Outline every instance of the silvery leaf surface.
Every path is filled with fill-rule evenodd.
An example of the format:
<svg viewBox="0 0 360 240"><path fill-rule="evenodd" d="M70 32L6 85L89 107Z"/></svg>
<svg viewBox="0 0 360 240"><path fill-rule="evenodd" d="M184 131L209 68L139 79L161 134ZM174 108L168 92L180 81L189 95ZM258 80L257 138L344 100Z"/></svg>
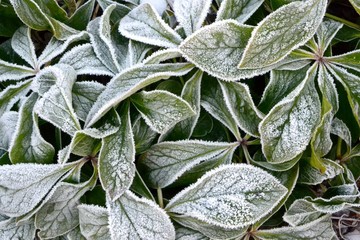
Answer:
<svg viewBox="0 0 360 240"><path fill-rule="evenodd" d="M175 0L173 8L175 16L180 25L184 30L187 36L189 36L196 31L200 29L208 13L212 2L211 0Z"/></svg>
<svg viewBox="0 0 360 240"><path fill-rule="evenodd" d="M216 21L218 21L228 19L233 19L239 22L239 23L243 23L248 19L249 19L254 12L261 6L264 1L265 0L225 0L223 1L222 1L219 9L217 15Z"/></svg>
<svg viewBox="0 0 360 240"><path fill-rule="evenodd" d="M124 71L115 76L107 85L105 90L100 95L88 114L85 124L86 127L89 127L102 117L107 111L119 103L139 90L161 79L166 79L172 76L182 76L189 72L194 67L190 64L186 63L178 63L174 64L159 64L139 65Z"/></svg>
<svg viewBox="0 0 360 240"><path fill-rule="evenodd" d="M225 152L233 152L239 144L235 143L229 143L211 142L191 140L183 140L185 141L165 142L159 143L153 146L141 156L141 159L139 163L143 169L143 176L148 180L150 185L155 188L164 188L172 183L185 172L201 162L204 162L224 153Z"/></svg>
<svg viewBox="0 0 360 240"><path fill-rule="evenodd" d="M167 48L176 48L180 44L182 40L181 36L168 26L161 18L151 4L144 3L134 9L120 21L119 30L121 34L128 38L144 43Z"/></svg>
<svg viewBox="0 0 360 240"><path fill-rule="evenodd" d="M78 206L79 212L79 218L81 233L89 240L107 240L111 239L110 234L108 223L108 213L107 209L99 206L93 205L88 205L82 204Z"/></svg>
<svg viewBox="0 0 360 240"><path fill-rule="evenodd" d="M9 148L9 156L12 163L52 163L55 152L54 147L49 143L41 136L37 118L33 111L37 100L38 100L38 94L32 93L25 102L24 102L19 111L19 117L13 139Z"/></svg>
<svg viewBox="0 0 360 240"><path fill-rule="evenodd" d="M179 215L179 218L185 219L189 222L200 220L207 224L233 230L242 228L251 225L271 211L281 200L285 196L288 191L275 177L256 167L244 164L238 164L234 165L226 165L215 169L207 173L194 184L186 188L172 198L166 207L167 211L173 214Z"/></svg>
<svg viewBox="0 0 360 240"><path fill-rule="evenodd" d="M281 163L289 161L304 151L311 139L313 131L318 124L320 119L320 100L315 88L314 82L317 66L315 65L309 69L302 83L298 86L285 98L273 107L260 124L259 129L262 145L262 149L265 156L270 163Z"/></svg>
<svg viewBox="0 0 360 240"><path fill-rule="evenodd" d="M132 102L141 114L147 124L155 131L159 133L164 133L176 125L176 124L185 119L191 117L195 115L194 111L191 107L188 102L177 96L169 92L161 90L154 90L149 92L143 91L132 96L131 99Z"/></svg>
<svg viewBox="0 0 360 240"><path fill-rule="evenodd" d="M119 126L120 124L119 130L113 134L102 139L102 145L99 156L99 178L104 189L108 194L110 199L114 201L122 195L125 191L129 189L134 178L136 168L134 163L135 159L135 145L130 119L130 112L128 104L127 102L122 108L120 114L120 118L118 115Z"/></svg>
<svg viewBox="0 0 360 240"><path fill-rule="evenodd" d="M107 199L107 205L109 213L109 226L112 239L122 240L123 239L135 239L133 240L141 239L156 240L158 239L171 240L175 239L175 230L168 216L163 209L162 209L153 202L144 198L139 198L130 191L126 191L121 197L114 201Z"/></svg>
<svg viewBox="0 0 360 240"><path fill-rule="evenodd" d="M327 5L327 0L308 0L310 1L297 2L293 2L282 7L273 12L266 17L257 25L253 31L250 39L243 54L238 67L244 69L255 69L269 66L278 62L285 58L291 51L305 44L315 33L323 18L324 17Z"/></svg>

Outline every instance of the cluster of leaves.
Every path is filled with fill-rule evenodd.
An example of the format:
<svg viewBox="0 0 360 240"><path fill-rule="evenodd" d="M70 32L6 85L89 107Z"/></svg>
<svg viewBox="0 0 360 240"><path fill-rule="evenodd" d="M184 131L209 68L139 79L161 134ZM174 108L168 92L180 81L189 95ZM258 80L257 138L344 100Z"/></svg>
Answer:
<svg viewBox="0 0 360 240"><path fill-rule="evenodd" d="M357 182L360 176L360 155L359 134L360 118L360 27L355 23L327 13L332 5L329 0L177 0L173 1L55 0L0 0L0 137L0 239L114 239L321 239L338 239L331 222L344 211L359 216L360 202ZM348 6L360 13L360 1L351 0Z"/></svg>

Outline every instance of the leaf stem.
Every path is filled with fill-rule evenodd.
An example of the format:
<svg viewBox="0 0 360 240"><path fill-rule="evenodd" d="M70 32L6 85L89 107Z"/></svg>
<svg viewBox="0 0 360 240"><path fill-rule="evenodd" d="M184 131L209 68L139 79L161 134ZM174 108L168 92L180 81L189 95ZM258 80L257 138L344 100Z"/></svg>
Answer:
<svg viewBox="0 0 360 240"><path fill-rule="evenodd" d="M59 128L56 128L55 131L55 142L57 149L57 150L61 150L63 148L62 144L62 140L61 131Z"/></svg>
<svg viewBox="0 0 360 240"><path fill-rule="evenodd" d="M161 208L164 208L164 204L163 199L162 189L161 188L157 188L157 191L158 203Z"/></svg>
<svg viewBox="0 0 360 240"><path fill-rule="evenodd" d="M249 153L246 145L241 145L243 150L244 155L247 163L248 164L250 165L251 163L250 158L251 160L251 157Z"/></svg>
<svg viewBox="0 0 360 240"><path fill-rule="evenodd" d="M360 25L354 23L346 20L342 18L336 16L328 13L326 13L325 16L329 18L337 21L342 23L347 26L355 29L360 30Z"/></svg>
<svg viewBox="0 0 360 240"><path fill-rule="evenodd" d="M337 159L341 160L342 156L342 140L339 136L338 138L337 144L336 157Z"/></svg>

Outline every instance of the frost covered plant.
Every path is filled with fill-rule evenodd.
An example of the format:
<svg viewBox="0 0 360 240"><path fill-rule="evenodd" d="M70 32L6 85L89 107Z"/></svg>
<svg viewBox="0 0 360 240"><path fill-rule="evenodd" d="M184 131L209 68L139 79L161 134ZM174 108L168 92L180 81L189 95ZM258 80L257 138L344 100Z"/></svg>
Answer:
<svg viewBox="0 0 360 240"><path fill-rule="evenodd" d="M177 239L338 239L357 228L360 205L359 192L360 162L360 27L359 23L360 1L352 0L343 4L350 16L340 16L338 1L318 0L176 0L170 1L56 0L0 0L0 240L19 239L90 239L99 240L144 239L148 240Z"/></svg>

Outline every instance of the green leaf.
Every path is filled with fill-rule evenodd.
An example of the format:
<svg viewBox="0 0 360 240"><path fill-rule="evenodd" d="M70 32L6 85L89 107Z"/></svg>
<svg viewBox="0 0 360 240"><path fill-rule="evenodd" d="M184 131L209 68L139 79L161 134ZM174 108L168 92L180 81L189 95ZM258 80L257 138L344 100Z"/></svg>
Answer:
<svg viewBox="0 0 360 240"><path fill-rule="evenodd" d="M36 213L35 220L36 227L40 230L38 236L44 239L51 239L62 235L68 232L74 228L79 225L79 212L77 207L80 203L80 198L89 190L95 186L97 179L97 174L95 171L93 175L88 181L80 184L60 183L55 191L48 201L44 204L40 210Z"/></svg>
<svg viewBox="0 0 360 240"><path fill-rule="evenodd" d="M296 71L282 70L272 70L270 73L270 80L268 84L265 89L258 108L265 112L269 112L273 106L274 106L287 96L291 92L299 86L306 76L306 73L308 69L307 66Z"/></svg>
<svg viewBox="0 0 360 240"><path fill-rule="evenodd" d="M326 169L327 170L323 173L322 173L317 169L312 166L311 165L307 160L300 161L301 172L300 175L298 182L302 184L315 185L322 183L324 180L331 179L340 174L344 171L342 167L337 163L329 159L321 159L322 164L323 164Z"/></svg>
<svg viewBox="0 0 360 240"><path fill-rule="evenodd" d="M310 239L327 240L332 239L337 236L332 227L332 222L330 217L327 215L314 221L300 226L290 227L285 227L266 230L262 230L258 231L254 234L257 238L264 240L291 240L306 239Z"/></svg>
<svg viewBox="0 0 360 240"><path fill-rule="evenodd" d="M219 9L217 13L217 16L216 21L217 21L228 19L233 19L240 23L242 23L246 22L257 9L261 6L264 1L265 0L226 0L222 1Z"/></svg>
<svg viewBox="0 0 360 240"><path fill-rule="evenodd" d="M138 195L146 198L154 202L156 202L156 201L151 192L143 180L141 176L138 172L137 170L136 170L134 179L130 188L131 190L132 191Z"/></svg>
<svg viewBox="0 0 360 240"><path fill-rule="evenodd" d="M144 119L142 117L138 116L134 122L133 125L132 130L133 130L135 145L137 155L138 154L142 153L148 149L152 144L155 139L158 135L155 131L154 131L146 124Z"/></svg>
<svg viewBox="0 0 360 240"><path fill-rule="evenodd" d="M107 85L105 90L100 95L90 111L87 117L85 126L89 127L102 117L108 110L139 90L161 79L166 79L172 76L182 76L189 72L193 67L193 65L186 63L177 63L175 64L160 64L140 65L126 70L115 76Z"/></svg>
<svg viewBox="0 0 360 240"><path fill-rule="evenodd" d="M358 0L349 0L349 1L352 5L358 14L360 15L360 1Z"/></svg>
<svg viewBox="0 0 360 240"><path fill-rule="evenodd" d="M341 120L337 118L334 118L332 122L331 131L331 133L338 136L345 141L345 142L351 149L352 143L351 134L349 129L345 123Z"/></svg>
<svg viewBox="0 0 360 240"><path fill-rule="evenodd" d="M206 83L206 88L201 89L201 106L215 118L228 128L234 135L237 139L241 139L240 133L236 122L232 115L227 108L219 82L216 79L210 78L209 79L205 79Z"/></svg>
<svg viewBox="0 0 360 240"><path fill-rule="evenodd" d="M100 75L113 76L114 74L97 58L93 48L91 44L83 44L73 48L69 51L60 59L59 63L67 64L73 67L78 75Z"/></svg>
<svg viewBox="0 0 360 240"><path fill-rule="evenodd" d="M31 39L31 29L25 26L22 26L16 31L12 37L11 44L11 45L15 52L29 64L33 69L37 69L38 68L37 63L37 57L35 51L35 47Z"/></svg>
<svg viewBox="0 0 360 240"><path fill-rule="evenodd" d="M293 202L289 208L285 213L283 217L284 220L292 226L298 226L306 224L314 221L318 219L323 213L320 212L313 208L312 203L307 201L304 199L298 199Z"/></svg>
<svg viewBox="0 0 360 240"><path fill-rule="evenodd" d="M9 3L2 2L1 4L0 2L0 36L5 37L12 37L15 31L23 24L17 16L11 4Z"/></svg>
<svg viewBox="0 0 360 240"><path fill-rule="evenodd" d="M92 16L93 10L94 10L95 0L89 0L79 7L76 11L70 18L70 19L65 22L68 25L78 30L85 30L87 25L89 22Z"/></svg>
<svg viewBox="0 0 360 240"><path fill-rule="evenodd" d="M132 96L131 101L135 106L141 114L147 124L155 131L159 133L164 133L173 127L179 122L187 118L194 116L195 114L190 105L186 101L179 97L169 92L160 90L154 90L147 92L143 91L139 93Z"/></svg>
<svg viewBox="0 0 360 240"><path fill-rule="evenodd" d="M308 1L291 3L280 8L270 14L260 22L254 30L240 61L239 68L248 69L256 69L266 67L276 63L283 59L293 50L304 44L314 35L324 16L327 5L327 0L310 0Z"/></svg>
<svg viewBox="0 0 360 240"><path fill-rule="evenodd" d="M109 226L112 239L135 239L133 240L141 239L156 240L160 239L169 240L175 239L175 230L166 212L153 202L143 198L139 198L128 190L122 196L113 202L110 199L107 203L109 214Z"/></svg>
<svg viewBox="0 0 360 240"><path fill-rule="evenodd" d="M169 142L164 142L154 145L142 155L139 163L142 170L142 175L153 188L163 188L171 184L185 172L189 170L199 163L204 162L225 153L233 153L238 146L238 142L232 143L209 142L192 140L183 140L185 141Z"/></svg>
<svg viewBox="0 0 360 240"><path fill-rule="evenodd" d="M199 232L191 229L189 228L180 227L176 228L176 239L179 240L190 240L188 239L197 240L210 240L210 239Z"/></svg>
<svg viewBox="0 0 360 240"><path fill-rule="evenodd" d="M183 120L178 123L168 132L164 134L159 138L162 140L166 140L168 141L173 140L186 139L190 138L197 123L200 115L200 104L201 96L200 92L201 88L201 84L203 76L203 72L199 70L185 83L185 84L182 90L181 95L182 98L189 103L192 109L195 113L195 116L189 117Z"/></svg>
<svg viewBox="0 0 360 240"><path fill-rule="evenodd" d="M173 7L175 16L180 25L184 30L187 36L189 36L196 31L200 29L207 15L212 2L211 0L175 0Z"/></svg>
<svg viewBox="0 0 360 240"><path fill-rule="evenodd" d="M88 39L88 33L84 31L83 31L79 33L71 36L66 39L67 40L61 41L63 40L58 40L54 37L52 37L41 54L38 58L38 66L40 67L49 62L53 59L60 55L61 53L65 52L70 45L78 41L84 40Z"/></svg>
<svg viewBox="0 0 360 240"><path fill-rule="evenodd" d="M81 129L81 127L72 105L72 87L75 81L77 76L75 71L70 65L60 64L56 66L58 70L53 73L62 77L56 79L55 85L51 86L47 92L37 102L33 110L42 118L50 122L54 125L70 135L73 135L76 131Z"/></svg>
<svg viewBox="0 0 360 240"><path fill-rule="evenodd" d="M356 70L356 71L360 71L359 63L360 59L360 50L355 50L339 55L330 57L326 57L325 60L338 65Z"/></svg>
<svg viewBox="0 0 360 240"><path fill-rule="evenodd" d="M1 135L0 144L0 149L6 150L7 151L8 150L13 138L16 129L17 121L18 123L19 114L13 111L9 111L0 116L0 137Z"/></svg>
<svg viewBox="0 0 360 240"><path fill-rule="evenodd" d="M287 201L291 195L297 183L299 175L300 169L299 165L296 165L296 166L289 170L284 172L270 172L273 176L277 178L287 189L288 191L286 195L277 205L273 210L264 217L255 223L253 227L257 228L264 224L272 216L280 210Z"/></svg>
<svg viewBox="0 0 360 240"><path fill-rule="evenodd" d="M30 80L26 80L28 81L18 82L18 83L14 85L10 85L6 88L0 92L0 116L2 116L5 112L10 111L10 110L17 101L23 97L25 97L28 92L29 92L31 83L32 81Z"/></svg>
<svg viewBox="0 0 360 240"><path fill-rule="evenodd" d="M10 217L17 217L26 214L36 207L36 206L58 182L76 163L74 163L65 165L51 164L44 165L40 164L26 164L6 165L0 166L0 213Z"/></svg>
<svg viewBox="0 0 360 240"><path fill-rule="evenodd" d="M339 107L339 102L338 93L334 83L334 79L333 78L326 68L325 68L323 64L319 64L319 71L317 79L318 85L323 97L323 99L324 97L326 102L330 103L332 108L332 112L335 114L338 111Z"/></svg>
<svg viewBox="0 0 360 240"><path fill-rule="evenodd" d="M167 60L169 60L175 58L181 57L181 52L177 49L163 49L155 52L144 60L143 63L146 64L158 64Z"/></svg>
<svg viewBox="0 0 360 240"><path fill-rule="evenodd" d="M98 3L104 11L107 7L113 4L117 5L116 6L116 8L113 12L111 16L111 21L115 23L120 20L130 12L131 10L129 7L123 4L121 4L115 1L109 0L97 0Z"/></svg>
<svg viewBox="0 0 360 240"><path fill-rule="evenodd" d="M286 194L288 190L275 178L271 175L260 169L247 164L237 164L235 165L226 165L213 170L209 172L202 177L194 184L186 188L176 195L167 205L166 210L179 217L174 217L175 221L188 222L193 222L198 220L206 223L212 226L216 226L234 230L239 229L254 223L270 212Z"/></svg>
<svg viewBox="0 0 360 240"><path fill-rule="evenodd" d="M130 188L132 182L135 175L135 146L131 127L129 106L127 102L126 105L122 107L118 120L120 124L119 130L115 133L102 139L102 145L99 156L99 178L104 189L109 195L111 201L114 201L122 195L126 190Z"/></svg>
<svg viewBox="0 0 360 240"><path fill-rule="evenodd" d="M120 21L119 30L121 34L128 38L145 43L157 46L169 48L176 48L181 43L182 39L179 35L164 22L154 8L149 4L146 3L139 6L134 9Z"/></svg>
<svg viewBox="0 0 360 240"><path fill-rule="evenodd" d="M314 80L316 72L316 65L315 65L309 69L302 83L286 97L273 107L260 124L259 129L261 137L262 149L265 156L270 163L281 163L289 161L304 151L310 141L312 134L319 122L320 116L320 101L314 84Z"/></svg>
<svg viewBox="0 0 360 240"><path fill-rule="evenodd" d="M96 100L101 93L105 88L105 86L97 82L93 81L83 81L81 82L77 82L73 85L72 94L72 100L74 108L75 111L80 120L86 121L85 120L92 106L96 101Z"/></svg>
<svg viewBox="0 0 360 240"><path fill-rule="evenodd" d="M52 163L55 152L53 146L49 143L41 136L37 118L33 111L35 104L38 99L38 95L34 93L29 96L29 97L23 104L19 111L19 117L16 129L14 134L13 139L9 148L9 156L12 163Z"/></svg>
<svg viewBox="0 0 360 240"><path fill-rule="evenodd" d="M302 156L302 154L300 154L289 161L284 163L272 163L268 162L262 152L259 149L259 151L255 153L253 158L250 157L252 156L248 156L248 158L250 161L252 163L257 166L267 169L271 171L280 172L289 170L295 166Z"/></svg>
<svg viewBox="0 0 360 240"><path fill-rule="evenodd" d="M316 33L318 46L321 49L319 49L322 53L322 55L329 46L331 42L339 30L342 28L343 24L339 23L339 22L327 19L326 18L319 26Z"/></svg>
<svg viewBox="0 0 360 240"><path fill-rule="evenodd" d="M28 67L20 65L14 64L1 60L0 61L0 82L8 80L18 80L31 76L35 75L35 71L32 69Z"/></svg>
<svg viewBox="0 0 360 240"><path fill-rule="evenodd" d="M79 219L81 232L84 237L89 240L107 240L111 239L109 230L108 225L108 213L107 209L99 206L82 204L78 206L79 212Z"/></svg>
<svg viewBox="0 0 360 240"><path fill-rule="evenodd" d="M16 218L10 218L0 222L0 235L2 239L34 239L35 237L36 229L34 225L33 220L24 223L20 223L20 224L16 222Z"/></svg>
<svg viewBox="0 0 360 240"><path fill-rule="evenodd" d="M251 96L250 91L247 85L241 83L225 82L219 81L220 85L222 89L226 105L237 124L243 131L250 135L257 137L259 137L258 126L262 119L263 115L255 106Z"/></svg>

